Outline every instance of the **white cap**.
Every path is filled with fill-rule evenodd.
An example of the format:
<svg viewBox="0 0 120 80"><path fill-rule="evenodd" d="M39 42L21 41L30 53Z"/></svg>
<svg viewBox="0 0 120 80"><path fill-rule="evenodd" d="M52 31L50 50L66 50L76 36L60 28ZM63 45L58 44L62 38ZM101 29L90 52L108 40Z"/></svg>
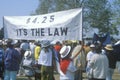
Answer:
<svg viewBox="0 0 120 80"><path fill-rule="evenodd" d="M91 44L90 47L95 47L95 45L93 44Z"/></svg>

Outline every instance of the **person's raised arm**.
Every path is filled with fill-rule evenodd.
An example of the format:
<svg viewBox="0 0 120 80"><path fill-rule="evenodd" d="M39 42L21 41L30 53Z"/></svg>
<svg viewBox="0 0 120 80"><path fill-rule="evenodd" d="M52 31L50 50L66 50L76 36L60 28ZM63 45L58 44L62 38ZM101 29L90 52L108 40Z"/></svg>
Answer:
<svg viewBox="0 0 120 80"><path fill-rule="evenodd" d="M76 55L71 58L72 60L76 58L80 53L83 49L84 45L83 41L81 41L81 47L77 53L75 54Z"/></svg>

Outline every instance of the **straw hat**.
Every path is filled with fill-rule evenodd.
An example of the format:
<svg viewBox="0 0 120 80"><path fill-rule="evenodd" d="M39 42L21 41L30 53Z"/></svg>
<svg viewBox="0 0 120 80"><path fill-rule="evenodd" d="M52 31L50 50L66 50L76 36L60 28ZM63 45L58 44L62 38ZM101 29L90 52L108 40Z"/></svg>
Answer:
<svg viewBox="0 0 120 80"><path fill-rule="evenodd" d="M105 47L106 50L113 50L113 48L111 44L107 44Z"/></svg>
<svg viewBox="0 0 120 80"><path fill-rule="evenodd" d="M63 46L60 51L61 57L61 58L65 58L70 52L71 48L71 46Z"/></svg>

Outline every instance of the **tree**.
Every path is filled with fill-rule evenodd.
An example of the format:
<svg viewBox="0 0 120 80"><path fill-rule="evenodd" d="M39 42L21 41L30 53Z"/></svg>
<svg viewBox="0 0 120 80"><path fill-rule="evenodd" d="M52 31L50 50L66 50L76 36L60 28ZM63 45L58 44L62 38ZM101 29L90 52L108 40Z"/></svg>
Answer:
<svg viewBox="0 0 120 80"><path fill-rule="evenodd" d="M84 6L85 10L84 13L85 11L84 18L85 20L84 21L89 24L87 26L91 27L96 28L98 29L100 34L107 33L105 32L110 32L112 34L117 34L118 33L116 28L113 24L112 21L112 17L113 13L112 12L110 2L109 4L108 0L84 0Z"/></svg>
<svg viewBox="0 0 120 80"><path fill-rule="evenodd" d="M114 13L113 17L112 15L113 21L113 25L117 27L119 29L120 29L119 25L120 27L120 0L114 0L112 3L112 9Z"/></svg>
<svg viewBox="0 0 120 80"><path fill-rule="evenodd" d="M39 0L39 5L35 12L35 14L43 14L53 12L64 10L73 9L71 8L76 8L80 7L79 4L80 6L80 1L79 0ZM83 0L81 0L82 3Z"/></svg>
<svg viewBox="0 0 120 80"><path fill-rule="evenodd" d="M98 29L100 34L104 33L109 32L112 34L117 34L118 32L115 25L113 23L112 16L113 14L111 8L112 10L111 5L108 0L39 0L40 3L38 7L35 12L35 14L43 14L47 13L54 12L58 11L71 9L81 7L83 8L83 27L86 31L87 30L91 28L96 28Z"/></svg>

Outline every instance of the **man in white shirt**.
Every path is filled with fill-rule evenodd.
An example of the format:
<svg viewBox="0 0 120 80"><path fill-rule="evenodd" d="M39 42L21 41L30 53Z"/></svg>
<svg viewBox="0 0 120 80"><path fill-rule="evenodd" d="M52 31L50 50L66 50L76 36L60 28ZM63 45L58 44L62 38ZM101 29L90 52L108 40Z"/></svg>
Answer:
<svg viewBox="0 0 120 80"><path fill-rule="evenodd" d="M93 55L88 65L89 68L90 66L91 70L91 79L89 80L105 80L107 75L108 67L108 60L106 55L102 54L101 47L100 45L96 45L96 50L95 48L96 53L94 54Z"/></svg>
<svg viewBox="0 0 120 80"><path fill-rule="evenodd" d="M95 55L95 46L96 45L92 44L90 46L91 51L88 52L87 57L87 61L89 61L93 55L94 53Z"/></svg>
<svg viewBox="0 0 120 80"><path fill-rule="evenodd" d="M41 48L42 46L38 60L38 64L41 65L41 70L40 68L41 72L41 80L54 80L53 71L54 71L53 66L53 64L54 54L52 50L53 50L50 45L50 42L46 40L41 43Z"/></svg>
<svg viewBox="0 0 120 80"><path fill-rule="evenodd" d="M91 44L90 47L91 50L89 51L86 58L87 62L86 72L89 79L89 75L91 68L90 70L90 66L89 68L88 66L90 62L90 61L95 53L95 45L93 44Z"/></svg>

